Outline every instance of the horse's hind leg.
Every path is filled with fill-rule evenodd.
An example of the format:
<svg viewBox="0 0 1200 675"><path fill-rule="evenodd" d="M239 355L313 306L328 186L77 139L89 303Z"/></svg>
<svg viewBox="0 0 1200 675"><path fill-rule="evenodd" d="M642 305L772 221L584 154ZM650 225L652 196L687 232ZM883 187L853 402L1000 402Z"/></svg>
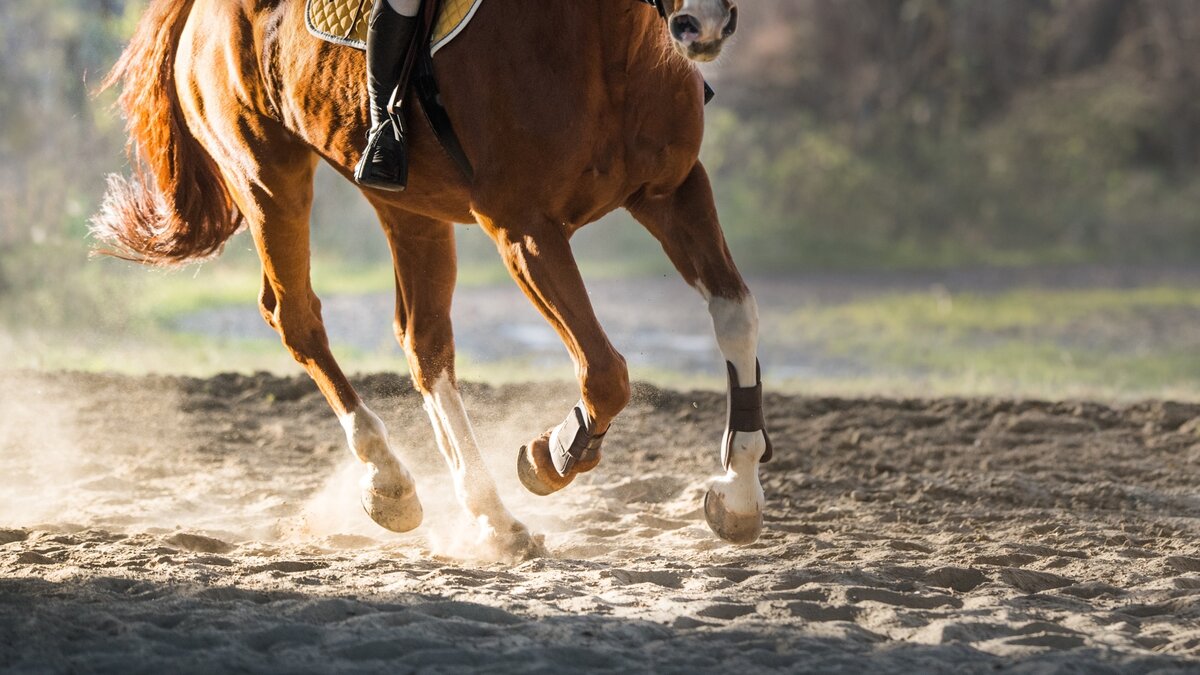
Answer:
<svg viewBox="0 0 1200 675"><path fill-rule="evenodd" d="M722 449L722 461L727 474L715 481L705 499L705 511L710 525L716 534L729 541L742 544L754 542L761 533L765 500L759 479L759 464L770 458L770 443L763 420L761 383L757 369L758 319L757 306L731 257L719 223L708 178L702 166L698 163L687 179L673 194L655 198L638 198L628 205L630 211L661 243L665 251L686 281L698 290L708 303L720 349L730 366L729 418Z"/></svg>
<svg viewBox="0 0 1200 675"><path fill-rule="evenodd" d="M321 305L310 283L309 223L315 156L279 131L261 154L271 159L258 161L249 189L235 196L246 217L262 263L264 280L259 306L266 321L280 334L283 344L312 377L341 421L353 454L369 469L363 481L362 504L370 516L381 526L401 533L418 527L423 515L412 477L391 451L383 422L364 405L332 355L321 316Z"/></svg>
<svg viewBox="0 0 1200 675"><path fill-rule="evenodd" d="M407 354L414 383L424 398L437 443L450 469L459 501L480 526L483 541L500 556L522 558L540 554L542 550L540 538L532 537L526 527L515 519L502 502L481 457L475 435L457 386L455 371L455 351L450 312L457 271L454 225L399 211L381 204L377 208L393 253L396 281L396 305L395 334Z"/></svg>

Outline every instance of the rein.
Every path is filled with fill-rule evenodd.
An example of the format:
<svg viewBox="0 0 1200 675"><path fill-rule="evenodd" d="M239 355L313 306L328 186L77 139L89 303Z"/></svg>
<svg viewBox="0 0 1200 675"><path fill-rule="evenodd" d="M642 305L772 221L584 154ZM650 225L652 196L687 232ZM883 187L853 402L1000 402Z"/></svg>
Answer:
<svg viewBox="0 0 1200 675"><path fill-rule="evenodd" d="M663 0L640 0L641 2L655 7L664 20L668 20L668 14Z"/></svg>

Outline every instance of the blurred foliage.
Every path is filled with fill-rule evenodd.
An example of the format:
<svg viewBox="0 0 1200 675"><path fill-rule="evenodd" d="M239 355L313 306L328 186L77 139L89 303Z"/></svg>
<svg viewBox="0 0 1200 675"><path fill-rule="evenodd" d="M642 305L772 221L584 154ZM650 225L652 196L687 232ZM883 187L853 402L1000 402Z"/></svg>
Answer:
<svg viewBox="0 0 1200 675"><path fill-rule="evenodd" d="M746 0L740 36L711 75L719 95L709 112L705 159L713 176L726 230L742 267L760 273L819 267L914 267L1104 261L1195 261L1200 253L1200 4L1192 0ZM86 220L103 193L105 173L123 171L124 130L110 109L112 95L91 96L144 7L142 0L46 0L0 4L0 322L124 324L109 302L126 266L112 262L87 264ZM316 249L325 258L385 263L388 251L369 208L346 181L322 171L314 220ZM581 233L575 244L588 274L642 274L670 270L655 242L625 216L618 216ZM492 244L474 228L461 229L461 261L470 279L501 279ZM251 256L234 257L253 270ZM248 249L243 236L231 248Z"/></svg>
<svg viewBox="0 0 1200 675"><path fill-rule="evenodd" d="M733 248L745 258L778 270L792 266L948 266L1118 260L1130 262L1196 260L1200 246L1200 4L1186 0L797 0L757 5L745 13L748 36L715 74L722 107L712 111L705 151Z"/></svg>
<svg viewBox="0 0 1200 675"><path fill-rule="evenodd" d="M105 173L123 167L121 150L125 142L119 121L110 111L112 96L91 97L106 69L116 59L138 15L138 7L119 0L48 0L36 3L0 3L0 138L0 320L19 326L77 324L81 319L104 329L114 329L124 320L96 307L115 282L87 266L86 223L105 186Z"/></svg>

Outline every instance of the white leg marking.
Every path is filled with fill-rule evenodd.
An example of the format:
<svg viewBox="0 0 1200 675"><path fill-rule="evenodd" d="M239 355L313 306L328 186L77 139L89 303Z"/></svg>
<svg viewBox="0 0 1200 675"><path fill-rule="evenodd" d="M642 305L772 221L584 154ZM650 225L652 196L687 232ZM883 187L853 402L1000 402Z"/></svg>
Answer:
<svg viewBox="0 0 1200 675"><path fill-rule="evenodd" d="M376 488L389 488L396 489L411 488L414 483L413 478L392 452L388 443L388 433L383 423L366 405L360 404L355 411L341 417L340 421L345 431L351 451L361 463L368 464L368 474L364 483Z"/></svg>
<svg viewBox="0 0 1200 675"><path fill-rule="evenodd" d="M718 297L710 297L708 302L719 347L726 359L734 365L738 372L742 386L753 386L756 368L759 323L758 308L753 296L748 295L743 300L734 300Z"/></svg>
<svg viewBox="0 0 1200 675"><path fill-rule="evenodd" d="M754 386L757 369L757 351L759 318L757 304L752 295L740 300L712 297L709 301L709 308L720 349L725 358L733 364L738 373L740 387ZM763 505L764 497L758 478L758 465L767 448L764 432L734 432L731 456L731 466L726 477L722 480L728 484L724 492L729 508L737 512L748 513Z"/></svg>
<svg viewBox="0 0 1200 675"><path fill-rule="evenodd" d="M725 475L715 479L712 484L709 499L719 500L724 510L732 515L728 523L753 522L765 507L765 497L759 478L759 466L766 449L766 432L753 432L734 432L731 444L730 465ZM754 386L756 382L758 333L759 321L757 303L751 295L737 301L713 296L702 286L698 289L708 302L719 347L726 360L732 363L737 372L740 387ZM725 537L730 533L717 532ZM737 543L747 543L749 539Z"/></svg>
<svg viewBox="0 0 1200 675"><path fill-rule="evenodd" d="M425 408L433 424L437 442L450 468L459 500L485 531L507 532L519 524L503 504L498 494L494 483L483 462L474 433L459 392L444 374L436 380L430 392L425 395Z"/></svg>
<svg viewBox="0 0 1200 675"><path fill-rule="evenodd" d="M388 443L387 431L380 419L364 405L360 405L354 412L341 417L351 450L359 461L366 464L368 469L362 481L362 504L369 516L384 528L397 532L408 532L419 526L423 517L423 511L415 490L415 482L412 476L392 452Z"/></svg>
<svg viewBox="0 0 1200 675"><path fill-rule="evenodd" d="M738 433L729 469L724 476L714 479L714 486L725 498L725 504L733 512L743 514L753 514L765 504L765 496L759 478L759 458L765 450L765 440L761 431L753 434ZM742 439L748 439L748 443L742 444Z"/></svg>

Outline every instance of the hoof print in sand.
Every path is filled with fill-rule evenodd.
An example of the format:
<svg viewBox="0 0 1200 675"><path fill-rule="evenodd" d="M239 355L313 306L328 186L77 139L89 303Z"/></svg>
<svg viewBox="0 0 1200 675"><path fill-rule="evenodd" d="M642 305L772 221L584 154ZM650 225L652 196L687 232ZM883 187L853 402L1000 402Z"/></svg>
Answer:
<svg viewBox="0 0 1200 675"><path fill-rule="evenodd" d="M924 580L928 585L939 588L946 588L961 592L969 592L990 580L982 571L971 568L949 567L942 567L931 570L925 574Z"/></svg>
<svg viewBox="0 0 1200 675"><path fill-rule="evenodd" d="M10 529L0 529L0 546L2 546L13 543L26 541L30 534L24 530Z"/></svg>
<svg viewBox="0 0 1200 675"><path fill-rule="evenodd" d="M1044 591L1056 589L1074 585L1075 581L1065 577L1050 573L1014 568L1003 568L999 570L1000 579L1009 585L1027 593L1039 593Z"/></svg>
<svg viewBox="0 0 1200 675"><path fill-rule="evenodd" d="M165 540L167 544L185 550L197 553L220 554L227 554L237 549L235 545L208 536L184 533L179 533Z"/></svg>

